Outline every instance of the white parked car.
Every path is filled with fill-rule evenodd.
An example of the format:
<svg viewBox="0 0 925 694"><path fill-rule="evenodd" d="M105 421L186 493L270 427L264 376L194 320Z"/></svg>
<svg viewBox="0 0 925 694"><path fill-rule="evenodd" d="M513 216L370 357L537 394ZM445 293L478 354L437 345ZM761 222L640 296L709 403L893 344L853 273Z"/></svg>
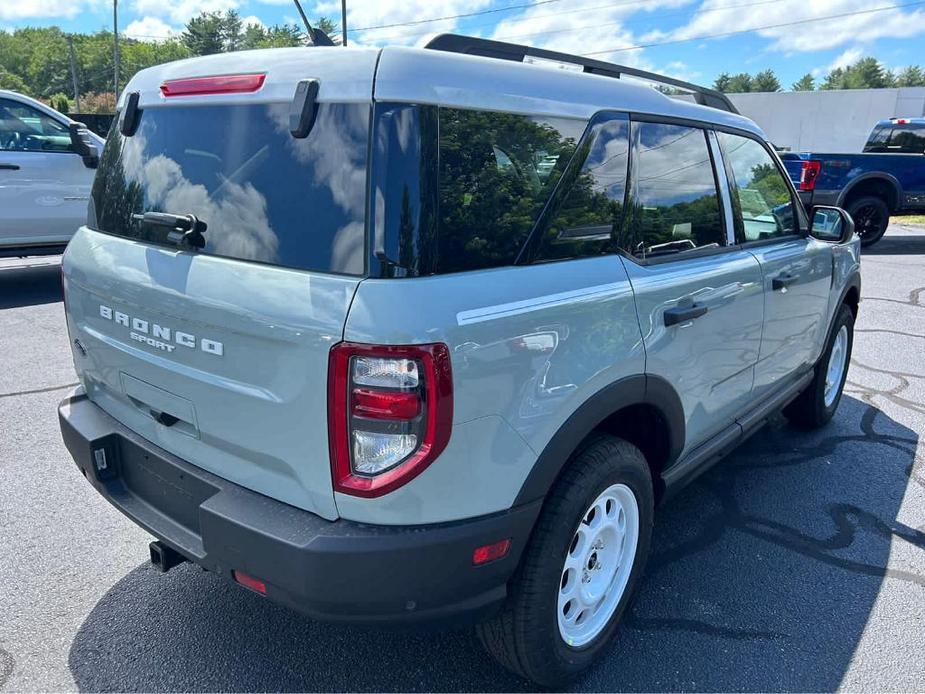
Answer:
<svg viewBox="0 0 925 694"><path fill-rule="evenodd" d="M0 90L0 257L52 254L61 252L79 226L85 222L90 192L103 140L80 124L40 102L15 92Z"/></svg>

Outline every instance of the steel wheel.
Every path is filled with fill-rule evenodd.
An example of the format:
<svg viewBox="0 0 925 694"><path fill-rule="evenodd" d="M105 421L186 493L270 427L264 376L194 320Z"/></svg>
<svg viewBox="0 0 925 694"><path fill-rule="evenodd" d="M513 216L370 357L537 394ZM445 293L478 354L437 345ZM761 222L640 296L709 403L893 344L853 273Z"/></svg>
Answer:
<svg viewBox="0 0 925 694"><path fill-rule="evenodd" d="M609 487L594 500L582 517L566 556L561 576L557 607L559 632L565 643L574 648L582 647L595 639L606 627L621 600L633 567L639 535L639 511L637 501L629 487L623 484L616 484Z"/></svg>
<svg viewBox="0 0 925 694"><path fill-rule="evenodd" d="M848 331L847 326L843 325L838 332L832 346L826 372L824 394L824 403L826 407L830 407L838 396L847 362Z"/></svg>

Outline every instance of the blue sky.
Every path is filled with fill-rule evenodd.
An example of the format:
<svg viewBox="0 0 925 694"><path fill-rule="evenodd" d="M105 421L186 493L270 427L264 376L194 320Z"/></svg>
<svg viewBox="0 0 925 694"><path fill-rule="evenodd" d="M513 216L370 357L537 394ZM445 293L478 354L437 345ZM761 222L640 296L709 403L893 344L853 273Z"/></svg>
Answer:
<svg viewBox="0 0 925 694"><path fill-rule="evenodd" d="M786 87L807 72L819 75L866 55L874 55L892 69L925 62L925 0L348 0L349 41L367 44L415 44L431 32L452 31L519 42L639 66L697 82L710 83L720 72L757 71L772 67ZM236 9L246 20L264 23L295 22L297 15L291 0L120 0L120 31L143 40L155 40L181 30L186 20L203 10ZM90 31L111 26L112 0L0 0L0 29L57 25L68 31ZM325 15L339 21L341 0L302 0L309 17ZM427 23L422 20L466 14L472 15Z"/></svg>

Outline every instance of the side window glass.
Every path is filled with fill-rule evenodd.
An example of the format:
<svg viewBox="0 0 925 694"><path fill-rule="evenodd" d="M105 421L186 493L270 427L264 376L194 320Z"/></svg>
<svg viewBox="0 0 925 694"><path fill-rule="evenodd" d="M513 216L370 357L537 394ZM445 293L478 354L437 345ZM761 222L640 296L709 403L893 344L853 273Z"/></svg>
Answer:
<svg viewBox="0 0 925 694"><path fill-rule="evenodd" d="M606 115L592 125L582 142L557 195L553 208L542 228L538 250L534 260L539 262L586 257L602 254L611 249L614 230L619 228L622 220L627 177L629 146L629 120L622 116Z"/></svg>
<svg viewBox="0 0 925 694"><path fill-rule="evenodd" d="M717 136L732 174L732 195L737 237L744 242L770 239L795 233L793 203L789 188L778 167L769 153L761 144L752 139L718 131Z"/></svg>
<svg viewBox="0 0 925 694"><path fill-rule="evenodd" d="M653 259L726 244L726 237L714 170L705 132L698 128L666 124L637 122L633 124L635 144L635 159L633 165L633 193L634 217L629 234L619 243L626 252L640 259Z"/></svg>
<svg viewBox="0 0 925 694"><path fill-rule="evenodd" d="M586 121L565 119L545 119L515 114L442 108L439 112L439 193L438 272L444 273L478 269L513 264L545 204L574 152Z"/></svg>
<svg viewBox="0 0 925 694"><path fill-rule="evenodd" d="M0 150L11 151L70 151L71 146L69 133L67 127L32 107L7 99L0 99Z"/></svg>
<svg viewBox="0 0 925 694"><path fill-rule="evenodd" d="M925 125L907 125L905 126L899 126L893 129L889 145L889 151L897 151L905 153L913 153L920 154L925 152Z"/></svg>
<svg viewBox="0 0 925 694"><path fill-rule="evenodd" d="M864 152L883 152L887 151L887 145L890 133L890 128L882 125L878 125L873 130L864 148Z"/></svg>

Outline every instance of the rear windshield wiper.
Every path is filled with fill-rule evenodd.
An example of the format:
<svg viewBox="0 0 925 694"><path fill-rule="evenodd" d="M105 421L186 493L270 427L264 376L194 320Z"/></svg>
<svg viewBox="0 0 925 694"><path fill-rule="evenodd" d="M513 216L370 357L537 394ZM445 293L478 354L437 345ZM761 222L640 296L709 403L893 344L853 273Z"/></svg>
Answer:
<svg viewBox="0 0 925 694"><path fill-rule="evenodd" d="M167 213L149 211L142 214L133 214L132 219L148 225L166 227L172 229L167 234L167 240L181 247L185 246L196 249L202 249L205 245L205 239L203 235L207 228L207 224L191 214L187 215L178 215Z"/></svg>

